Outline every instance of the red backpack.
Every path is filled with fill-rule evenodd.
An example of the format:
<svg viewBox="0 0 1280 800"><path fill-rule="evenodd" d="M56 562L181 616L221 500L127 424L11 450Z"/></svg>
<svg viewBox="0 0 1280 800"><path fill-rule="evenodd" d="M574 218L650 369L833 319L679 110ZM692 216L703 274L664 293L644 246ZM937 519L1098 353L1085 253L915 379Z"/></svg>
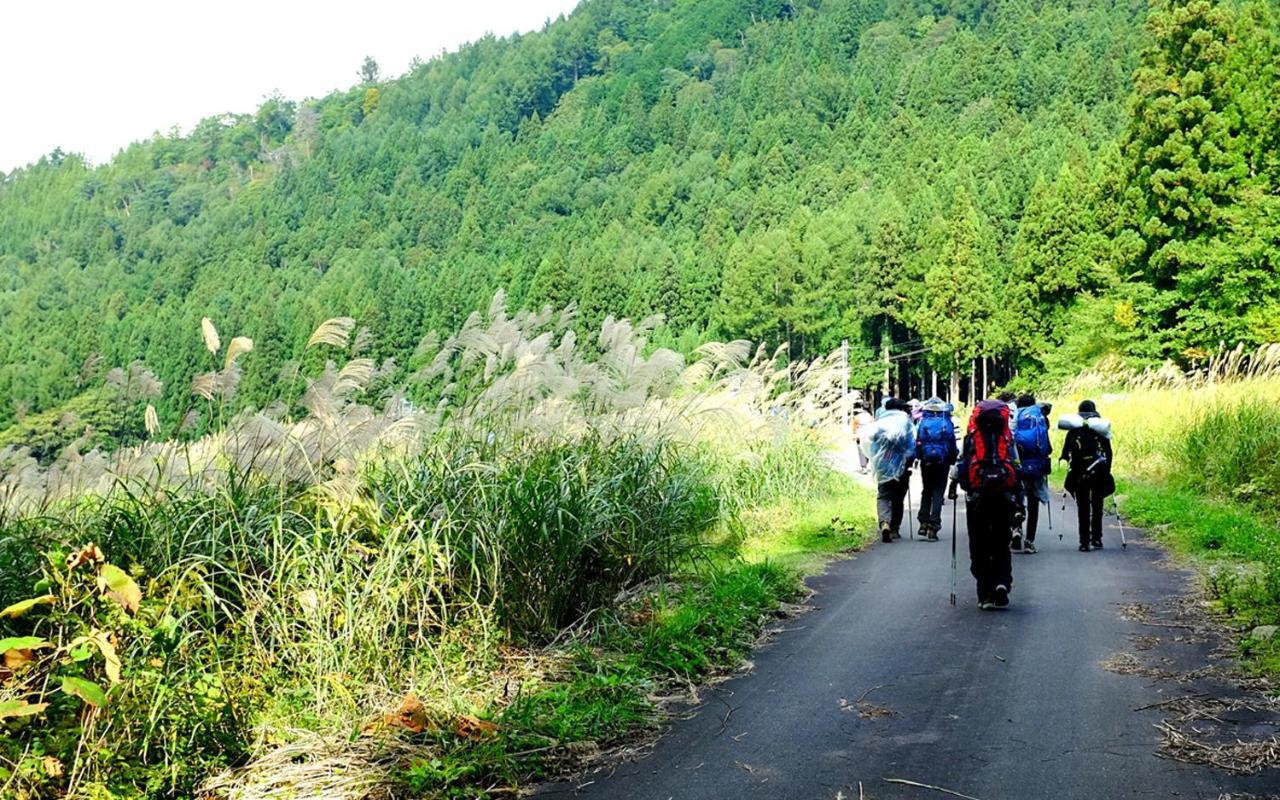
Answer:
<svg viewBox="0 0 1280 800"><path fill-rule="evenodd" d="M969 457L966 470L967 490L985 493L1012 490L1016 485L1016 472L1013 442L1009 427L1009 407L1000 401L982 401L975 407L969 423L968 434L969 444L967 449Z"/></svg>

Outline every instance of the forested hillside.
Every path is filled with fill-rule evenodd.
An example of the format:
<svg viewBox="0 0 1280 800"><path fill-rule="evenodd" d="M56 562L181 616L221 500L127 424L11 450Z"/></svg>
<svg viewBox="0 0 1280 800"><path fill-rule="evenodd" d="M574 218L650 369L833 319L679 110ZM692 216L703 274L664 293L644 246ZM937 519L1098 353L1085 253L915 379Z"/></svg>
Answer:
<svg viewBox="0 0 1280 800"><path fill-rule="evenodd" d="M711 337L791 341L793 354L814 354L850 338L856 385L875 381L884 347L910 370L968 371L975 356L999 359L1005 374L1065 373L1111 351L1132 360L1197 359L1224 341L1263 341L1280 337L1278 54L1274 3L1159 0L1149 18L1145 2L1059 0L587 0L570 16L529 35L480 41L385 81L369 63L362 85L315 101L270 98L253 114L209 117L188 136L155 136L96 168L58 152L0 180L0 398L0 429L27 418L29 432L94 423L127 436L141 434L141 414L115 419L116 394L130 401L159 391L148 373L146 392L122 373L104 390L105 372L141 360L165 387L154 401L161 430L172 434L187 408L191 378L211 367L198 332L202 316L254 340L237 399L251 406L275 395L279 364L304 357L307 335L323 318L349 314L371 333L355 339L399 382L416 370L415 349L429 329L452 330L502 288L516 307L576 304L584 331L609 314L668 317L656 340L686 350Z"/></svg>

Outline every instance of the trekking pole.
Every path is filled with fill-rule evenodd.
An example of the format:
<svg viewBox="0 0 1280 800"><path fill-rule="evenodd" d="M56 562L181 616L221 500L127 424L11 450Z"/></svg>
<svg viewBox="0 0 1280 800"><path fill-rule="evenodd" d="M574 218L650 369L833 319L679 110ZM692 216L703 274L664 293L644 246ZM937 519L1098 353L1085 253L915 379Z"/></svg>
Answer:
<svg viewBox="0 0 1280 800"><path fill-rule="evenodd" d="M1066 509L1067 503L1067 492L1064 487L1062 498L1062 512L1065 520ZM1061 542L1063 538L1063 534L1060 528L1059 537Z"/></svg>
<svg viewBox="0 0 1280 800"><path fill-rule="evenodd" d="M953 504L953 518L951 552L951 584L950 603L953 608L956 604L957 570L957 517L958 495L952 496Z"/></svg>
<svg viewBox="0 0 1280 800"><path fill-rule="evenodd" d="M914 526L912 517L913 515L911 501L911 496L910 477L908 476L906 480L906 502L908 522L910 538L913 542L914 538Z"/></svg>
<svg viewBox="0 0 1280 800"><path fill-rule="evenodd" d="M1113 496L1112 498L1114 511L1116 516L1121 536L1122 544L1122 549L1127 549L1127 539L1124 524L1118 508L1118 503Z"/></svg>
<svg viewBox="0 0 1280 800"><path fill-rule="evenodd" d="M906 486L906 530L910 531L911 537L911 541L915 541L915 521L911 520L911 484L909 480Z"/></svg>

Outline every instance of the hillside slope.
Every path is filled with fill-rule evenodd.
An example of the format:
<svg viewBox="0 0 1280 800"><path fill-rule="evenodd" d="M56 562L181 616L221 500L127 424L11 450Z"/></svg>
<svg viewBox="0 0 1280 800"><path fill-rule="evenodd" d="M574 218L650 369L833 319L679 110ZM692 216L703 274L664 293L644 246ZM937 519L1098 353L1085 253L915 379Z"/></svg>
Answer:
<svg viewBox="0 0 1280 800"><path fill-rule="evenodd" d="M25 413L58 408L109 369L141 359L167 387L156 403L164 430L179 424L192 377L209 366L198 332L201 316L256 342L255 358L246 360L239 402L258 404L278 377L272 366L303 355L306 335L323 318L347 313L373 333L371 352L399 379L413 370L415 345L430 328L451 329L503 287L517 306L576 303L585 329L608 315L667 315L666 343L688 348L710 336L792 341L792 353L813 353L852 339L855 366L874 360L882 344L926 341L934 367L985 355L1036 370L1076 295L1115 283L1116 247L1092 215L1117 173L1131 79L1145 41L1143 2L923 0L587 0L570 16L527 36L479 41L392 79L300 104L272 97L255 114L207 118L186 138L151 138L96 169L59 152L0 181L0 397L0 429ZM1041 227L1063 218L1087 227L1081 261L1041 282L1024 217L1030 208ZM981 328L951 330L944 321L959 315ZM868 383L881 369L869 364L854 375Z"/></svg>

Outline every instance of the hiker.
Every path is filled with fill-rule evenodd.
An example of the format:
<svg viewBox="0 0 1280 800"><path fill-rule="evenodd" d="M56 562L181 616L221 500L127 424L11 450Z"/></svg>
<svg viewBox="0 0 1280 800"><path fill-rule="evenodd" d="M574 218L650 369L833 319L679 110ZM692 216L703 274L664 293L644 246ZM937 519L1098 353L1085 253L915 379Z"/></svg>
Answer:
<svg viewBox="0 0 1280 800"><path fill-rule="evenodd" d="M869 434L870 429L874 422L874 418L862 403L858 402L855 406L855 411L853 421L853 433L859 460L859 474L867 474L869 459L863 445L863 436Z"/></svg>
<svg viewBox="0 0 1280 800"><path fill-rule="evenodd" d="M913 398L908 401L908 407L912 423L918 425L923 415L923 404L917 399Z"/></svg>
<svg viewBox="0 0 1280 800"><path fill-rule="evenodd" d="M863 440L877 483L877 508L878 526L882 541L888 543L901 537L899 531L903 516L903 508L909 484L911 466L915 456L915 439L907 404L898 398L886 398L876 420Z"/></svg>
<svg viewBox="0 0 1280 800"><path fill-rule="evenodd" d="M921 406L921 419L916 428L916 459L919 463L922 482L922 490L918 516L921 534L929 541L938 541L938 535L941 529L941 512L951 466L956 462L958 455L956 431L951 416L951 406L938 398L933 396Z"/></svg>
<svg viewBox="0 0 1280 800"><path fill-rule="evenodd" d="M1059 427L1068 430L1060 459L1069 463L1064 485L1066 490L1076 499L1079 531L1079 551L1084 552L1103 548L1102 533L1103 505L1105 498L1115 492L1115 482L1112 473L1113 456L1110 423L1098 413L1092 400L1080 402L1078 415L1063 415L1059 421Z"/></svg>
<svg viewBox="0 0 1280 800"><path fill-rule="evenodd" d="M957 484L965 490L967 522L971 563L970 572L975 577L979 607L984 610L1007 607L1012 583L1012 567L1008 533L1019 520L1017 449L1009 429L1009 408L999 400L983 400L976 405L971 416L960 459L953 471L954 478L948 495L955 498Z"/></svg>
<svg viewBox="0 0 1280 800"><path fill-rule="evenodd" d="M1049 436L1047 419L1032 395L1025 394L1016 399L1017 411L1014 426L1014 437L1020 464L1018 475L1021 490L1020 494L1025 504L1025 537L1020 529L1015 529L1010 548L1030 555L1036 553L1035 542L1040 504L1050 502L1047 478L1051 471L1052 461L1052 448Z"/></svg>
<svg viewBox="0 0 1280 800"><path fill-rule="evenodd" d="M1007 390L1002 392L998 395L997 399L1008 407L1009 413L1010 431L1012 432L1017 410L1016 400L1017 394Z"/></svg>

